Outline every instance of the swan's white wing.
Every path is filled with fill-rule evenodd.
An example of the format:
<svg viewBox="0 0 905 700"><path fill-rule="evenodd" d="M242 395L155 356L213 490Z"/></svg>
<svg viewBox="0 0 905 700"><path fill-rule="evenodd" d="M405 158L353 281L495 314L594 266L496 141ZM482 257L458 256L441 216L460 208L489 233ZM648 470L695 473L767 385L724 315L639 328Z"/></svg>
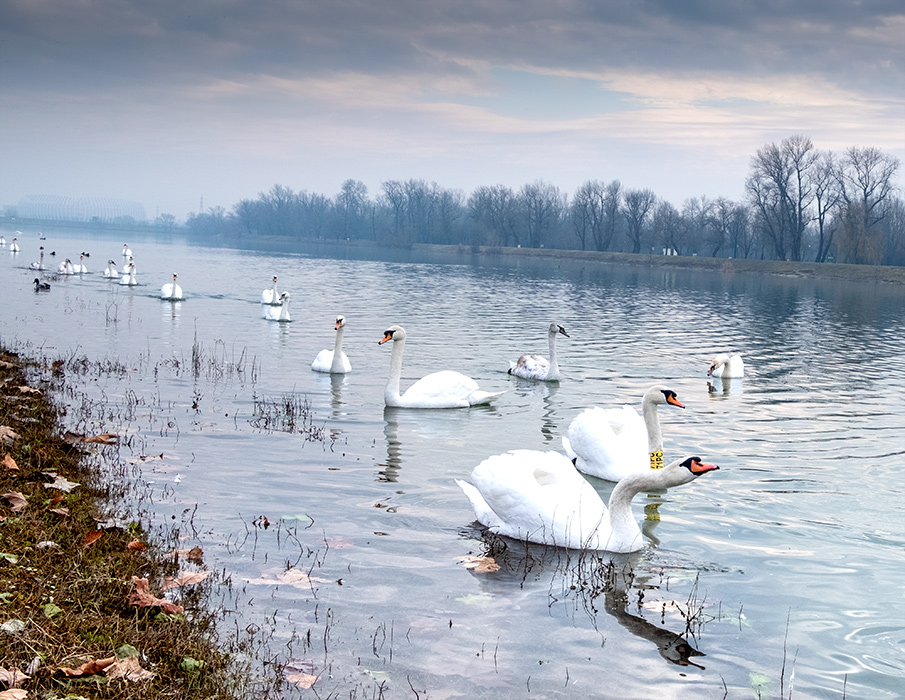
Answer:
<svg viewBox="0 0 905 700"><path fill-rule="evenodd" d="M312 370L320 372L330 372L334 355L334 350L325 349L320 351L312 363L311 368Z"/></svg>
<svg viewBox="0 0 905 700"><path fill-rule="evenodd" d="M346 373L351 372L351 364L345 352L341 352L341 360L344 372Z"/></svg>
<svg viewBox="0 0 905 700"><path fill-rule="evenodd" d="M630 474L642 472L649 468L648 441L647 431L643 419L632 407L625 405L619 409L604 409L597 407L585 410L575 418L569 426L567 451L577 458L575 464L580 471L611 481L618 481Z"/></svg>
<svg viewBox="0 0 905 700"><path fill-rule="evenodd" d="M528 379L546 379L550 371L550 364L548 360L540 355L532 354L526 354L519 357L516 362L510 361L510 366L509 373L513 375Z"/></svg>
<svg viewBox="0 0 905 700"><path fill-rule="evenodd" d="M737 354L731 357L729 365L729 370L730 374L728 376L735 378L740 378L744 376L744 363L740 354Z"/></svg>
<svg viewBox="0 0 905 700"><path fill-rule="evenodd" d="M473 379L455 371L443 370L425 376L412 385L401 397L402 406L408 406L429 408L434 407L451 407L472 405L469 399L476 392L480 392L478 385Z"/></svg>

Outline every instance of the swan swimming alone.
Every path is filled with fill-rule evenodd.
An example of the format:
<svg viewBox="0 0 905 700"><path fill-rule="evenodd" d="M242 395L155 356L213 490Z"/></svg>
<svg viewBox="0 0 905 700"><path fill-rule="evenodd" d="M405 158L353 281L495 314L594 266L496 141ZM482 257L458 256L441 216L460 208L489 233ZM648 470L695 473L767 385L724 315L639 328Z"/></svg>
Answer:
<svg viewBox="0 0 905 700"><path fill-rule="evenodd" d="M6 245L6 240L4 236L0 235L0 247L5 247Z"/></svg>
<svg viewBox="0 0 905 700"><path fill-rule="evenodd" d="M281 305L280 295L277 290L277 276L273 276L273 285L272 289L264 289L261 296L261 303L265 305L274 305L278 306Z"/></svg>
<svg viewBox="0 0 905 700"><path fill-rule="evenodd" d="M674 391L662 385L655 385L646 391L642 400L642 418L634 408L624 404L621 408L605 409L598 407L587 409L578 415L570 424L567 437L562 438L563 447L579 471L610 481L619 481L629 475L641 473L663 466L663 445L657 406L668 405L684 408Z"/></svg>
<svg viewBox="0 0 905 700"><path fill-rule="evenodd" d="M68 258L59 264L57 272L64 275L74 275L75 271L71 262Z"/></svg>
<svg viewBox="0 0 905 700"><path fill-rule="evenodd" d="M127 244L124 244L122 255L124 257L128 257L132 256L132 252L130 248L129 248Z"/></svg>
<svg viewBox="0 0 905 700"><path fill-rule="evenodd" d="M177 274L173 273L173 282L164 284L161 289L160 296L161 300L178 301L183 300L183 291L181 287L177 282Z"/></svg>
<svg viewBox="0 0 905 700"><path fill-rule="evenodd" d="M548 332L549 353L550 357L549 361L542 356L534 354L526 354L519 357L517 361L510 361L510 367L508 373L522 378L546 381L558 381L560 377L560 371L556 356L555 343L557 335L569 336L562 326L554 322L549 325Z"/></svg>
<svg viewBox="0 0 905 700"><path fill-rule="evenodd" d="M320 351L311 365L311 369L315 371L334 374L343 374L351 371L351 364L346 355L342 350L342 340L346 322L345 317L339 314L335 321L335 342L333 350L324 349Z"/></svg>
<svg viewBox="0 0 905 700"><path fill-rule="evenodd" d="M18 242L17 244L17 239L18 238L14 237L11 243L9 248L10 252L12 252L16 253L20 250Z"/></svg>
<svg viewBox="0 0 905 700"><path fill-rule="evenodd" d="M39 261L30 263L30 269L42 271L45 269L44 264L44 247L40 245L40 254Z"/></svg>
<svg viewBox="0 0 905 700"><path fill-rule="evenodd" d="M744 363L740 354L731 355L727 353L722 353L715 356L712 360L707 376L722 378L742 378L744 375Z"/></svg>
<svg viewBox="0 0 905 700"><path fill-rule="evenodd" d="M291 297L287 291L280 294L280 306L273 305L265 307L264 318L271 321L284 322L291 322L289 310Z"/></svg>
<svg viewBox="0 0 905 700"><path fill-rule="evenodd" d="M643 547L643 535L631 511L631 500L640 491L669 488L689 483L702 475L718 469L717 465L705 464L696 456L674 461L662 469L650 470L624 478L614 487L607 508L598 494L564 455L553 451L517 450L485 459L472 472L472 484L457 480L471 503L478 521L494 533L519 540L573 549L601 550L620 553L636 551Z"/></svg>
<svg viewBox="0 0 905 700"><path fill-rule="evenodd" d="M119 273L116 264L114 260L108 260L107 266L104 271L103 276L108 279L119 279Z"/></svg>
<svg viewBox="0 0 905 700"><path fill-rule="evenodd" d="M474 379L455 371L445 370L432 373L420 379L400 396L401 369L406 337L405 329L395 324L385 331L380 346L393 340L390 374L385 389L385 405L392 407L425 408L457 408L488 404L504 392L493 393L482 391Z"/></svg>

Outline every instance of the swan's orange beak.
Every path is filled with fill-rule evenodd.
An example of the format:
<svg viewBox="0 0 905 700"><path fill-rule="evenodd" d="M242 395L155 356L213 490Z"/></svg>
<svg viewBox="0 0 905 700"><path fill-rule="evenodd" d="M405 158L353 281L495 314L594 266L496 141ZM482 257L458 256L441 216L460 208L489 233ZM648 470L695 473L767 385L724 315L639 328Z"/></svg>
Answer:
<svg viewBox="0 0 905 700"><path fill-rule="evenodd" d="M335 326L334 330L339 330L341 326L341 323L337 321L335 324Z"/></svg>
<svg viewBox="0 0 905 700"><path fill-rule="evenodd" d="M708 376L712 376L713 371L716 369L716 364L712 364L708 370L707 375Z"/></svg>
<svg viewBox="0 0 905 700"><path fill-rule="evenodd" d="M386 331L382 340L380 340L378 344L382 345L392 339L393 335L392 332L388 331L387 332Z"/></svg>
<svg viewBox="0 0 905 700"><path fill-rule="evenodd" d="M671 394L666 397L666 401L670 404L682 408L686 407L678 400L676 396Z"/></svg>
<svg viewBox="0 0 905 700"><path fill-rule="evenodd" d="M690 471L694 474L702 474L719 469L719 466L714 464L706 464L696 460L691 463Z"/></svg>

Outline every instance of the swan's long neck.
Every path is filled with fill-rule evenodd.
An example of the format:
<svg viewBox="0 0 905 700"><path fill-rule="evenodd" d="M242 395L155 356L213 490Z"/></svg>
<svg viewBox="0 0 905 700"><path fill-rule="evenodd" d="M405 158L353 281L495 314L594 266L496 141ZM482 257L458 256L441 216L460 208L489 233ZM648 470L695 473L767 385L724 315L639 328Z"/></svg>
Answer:
<svg viewBox="0 0 905 700"><path fill-rule="evenodd" d="M398 406L400 402L400 388L401 372L405 341L404 337L400 339L394 339L392 351L389 377L385 389L385 404L388 406Z"/></svg>
<svg viewBox="0 0 905 700"><path fill-rule="evenodd" d="M659 469L663 467L663 444L657 405L654 401L645 396L642 408L643 417L647 431L648 437L648 444L650 456L650 465L652 469Z"/></svg>
<svg viewBox="0 0 905 700"><path fill-rule="evenodd" d="M279 320L289 320L289 310L290 300L288 299L284 299L281 306Z"/></svg>
<svg viewBox="0 0 905 700"><path fill-rule="evenodd" d="M548 379L559 378L559 368L556 353L556 332L550 331L548 335L549 353L550 369L548 375Z"/></svg>
<svg viewBox="0 0 905 700"><path fill-rule="evenodd" d="M344 368L342 360L342 339L345 326L341 325L336 331L335 336L335 341L333 358L331 366L331 372L342 372Z"/></svg>
<svg viewBox="0 0 905 700"><path fill-rule="evenodd" d="M277 281L275 278L273 282L272 295L272 302L277 303L280 298L277 289Z"/></svg>
<svg viewBox="0 0 905 700"><path fill-rule="evenodd" d="M613 551L631 551L637 548L636 543L642 536L640 528L632 513L631 504L633 497L638 493L653 486L650 484L656 480L649 477L660 472L649 472L627 476L618 482L612 492L608 504L607 519L610 526L610 532L607 539L607 549Z"/></svg>

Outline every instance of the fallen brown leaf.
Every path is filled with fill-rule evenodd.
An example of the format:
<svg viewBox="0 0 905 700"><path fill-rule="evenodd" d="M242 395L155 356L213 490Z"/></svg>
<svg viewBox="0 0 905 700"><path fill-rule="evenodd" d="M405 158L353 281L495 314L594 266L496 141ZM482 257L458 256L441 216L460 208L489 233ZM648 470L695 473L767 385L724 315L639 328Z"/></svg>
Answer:
<svg viewBox="0 0 905 700"><path fill-rule="evenodd" d="M156 674L141 667L137 658L133 656L119 660L108 667L105 671L106 676L111 679L123 679L129 681L141 681L153 679Z"/></svg>
<svg viewBox="0 0 905 700"><path fill-rule="evenodd" d="M93 675L101 673L107 668L116 662L116 655L101 659L93 659L76 668L63 667L59 669L68 677L77 677Z"/></svg>
<svg viewBox="0 0 905 700"><path fill-rule="evenodd" d="M10 492L0 495L0 498L5 499L10 505L10 507L13 512L17 512L27 507L28 503L26 498L21 492Z"/></svg>
<svg viewBox="0 0 905 700"><path fill-rule="evenodd" d="M88 548L96 542L103 536L104 532L101 530L93 530L86 534L83 540L83 547Z"/></svg>
<svg viewBox="0 0 905 700"><path fill-rule="evenodd" d="M130 595L128 599L128 603L140 607L160 607L165 613L172 614L177 614L183 612L184 608L174 604L164 599L155 597L149 592L149 580L133 576L132 581L135 586L135 590Z"/></svg>
<svg viewBox="0 0 905 700"><path fill-rule="evenodd" d="M57 489L67 493L69 493L75 488L79 486L80 484L76 482L72 482L61 476L58 475L54 477L54 481L50 483L44 483L45 488Z"/></svg>
<svg viewBox="0 0 905 700"><path fill-rule="evenodd" d="M59 508L47 509L53 513L64 517L68 517L70 513L68 508L63 507Z"/></svg>
<svg viewBox="0 0 905 700"><path fill-rule="evenodd" d="M183 558L192 563L199 564L199 565L203 563L203 551L200 547L196 546L188 550L176 550L176 555Z"/></svg>
<svg viewBox="0 0 905 700"><path fill-rule="evenodd" d="M319 678L319 676L312 675L302 672L287 674L286 677L287 681L294 684L298 687L304 689L310 689Z"/></svg>
<svg viewBox="0 0 905 700"><path fill-rule="evenodd" d="M0 360L0 368L5 369L14 369L18 367L18 365L2 360Z"/></svg>
<svg viewBox="0 0 905 700"><path fill-rule="evenodd" d="M104 433L99 435L90 437L82 437L81 441L85 443L110 444L116 444L119 436L116 434Z"/></svg>
<svg viewBox="0 0 905 700"><path fill-rule="evenodd" d="M40 395L42 394L41 390L24 385L21 385L16 387L21 393L30 394L35 394Z"/></svg>
<svg viewBox="0 0 905 700"><path fill-rule="evenodd" d="M0 443L5 444L11 444L16 441L20 440L20 436L13 430L8 426L0 426Z"/></svg>
<svg viewBox="0 0 905 700"><path fill-rule="evenodd" d="M8 452L2 460L2 466L9 470L19 470L18 466L14 460Z"/></svg>
<svg viewBox="0 0 905 700"><path fill-rule="evenodd" d="M161 587L162 591L166 591L171 589L202 582L210 575L211 571L204 571L202 572L183 572L177 577L166 576Z"/></svg>
<svg viewBox="0 0 905 700"><path fill-rule="evenodd" d="M0 691L0 700L26 700L28 696L28 691L21 689L9 689L4 691Z"/></svg>
<svg viewBox="0 0 905 700"><path fill-rule="evenodd" d="M293 568L282 571L274 577L268 574L264 574L261 578L255 579L244 579L249 583L253 584L276 585L287 585L299 588L310 588L316 583L331 583L331 581L326 579L310 576L304 571Z"/></svg>
<svg viewBox="0 0 905 700"><path fill-rule="evenodd" d="M144 551L148 548L146 544L140 540L131 540L127 545L127 549L134 551Z"/></svg>
<svg viewBox="0 0 905 700"><path fill-rule="evenodd" d="M23 681L27 680L31 677L16 668L7 669L0 667L0 683L4 683L10 688L17 688Z"/></svg>
<svg viewBox="0 0 905 700"><path fill-rule="evenodd" d="M466 569L472 570L476 573L488 573L496 571L501 568L492 557L463 556L456 559L462 562Z"/></svg>

